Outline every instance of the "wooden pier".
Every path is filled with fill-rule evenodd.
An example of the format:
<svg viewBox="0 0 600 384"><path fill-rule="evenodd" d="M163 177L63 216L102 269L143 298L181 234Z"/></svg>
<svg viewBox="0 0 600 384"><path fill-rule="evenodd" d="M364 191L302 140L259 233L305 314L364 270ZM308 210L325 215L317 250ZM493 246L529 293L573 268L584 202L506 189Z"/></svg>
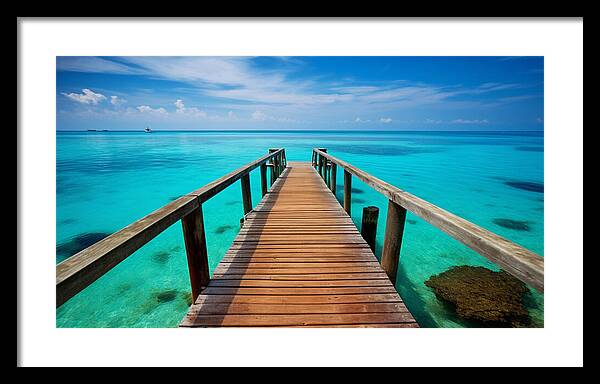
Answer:
<svg viewBox="0 0 600 384"><path fill-rule="evenodd" d="M57 308L177 221L181 220L185 243L193 302L188 313L180 323L182 327L419 327L394 287L400 255L406 212L410 211L497 264L509 273L541 291L544 286L543 257L375 177L327 153L325 148L313 149L312 162L287 162L285 149L270 149L269 153L178 199L58 264L56 273ZM210 278L208 269L208 260L202 204L239 179L243 209L242 229ZM362 236L349 216L351 205L351 180L355 176L388 198L388 210L380 264L373 253L378 211L371 207L364 210ZM262 201L256 207L252 206L249 172L260 167ZM338 166L343 171L344 189L343 203L339 203L335 196Z"/></svg>
<svg viewBox="0 0 600 384"><path fill-rule="evenodd" d="M258 206L246 218L243 227L214 273L207 287L200 295L180 326L355 326L417 327L416 322L403 303L387 275L349 217L317 172L308 163L290 163Z"/></svg>

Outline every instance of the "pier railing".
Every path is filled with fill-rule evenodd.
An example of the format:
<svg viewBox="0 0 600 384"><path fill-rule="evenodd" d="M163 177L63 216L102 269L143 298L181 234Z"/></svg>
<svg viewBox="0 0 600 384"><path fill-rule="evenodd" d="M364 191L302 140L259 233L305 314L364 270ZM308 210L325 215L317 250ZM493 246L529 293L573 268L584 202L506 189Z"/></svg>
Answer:
<svg viewBox="0 0 600 384"><path fill-rule="evenodd" d="M379 179L356 167L327 153L326 148L314 148L312 156L312 164L323 178L331 191L336 194L336 179L338 166L344 169L344 182L343 207L350 216L351 210L352 175L356 177L375 190L388 198L388 209L381 261L382 267L395 284L407 210L413 213L493 262L512 275L542 292L544 288L544 260L541 256L483 228Z"/></svg>
<svg viewBox="0 0 600 384"><path fill-rule="evenodd" d="M63 261L56 266L56 306L59 307L72 297L84 289L177 221L181 219L187 257L193 301L209 281L209 273L206 242L202 209L202 204L238 180L241 181L242 196L244 215L252 211L251 191L249 173L260 166L261 190L263 197L267 192L267 168L270 168L270 185L274 182L285 168L287 163L284 148L269 149L269 153L245 165L202 187L179 198Z"/></svg>

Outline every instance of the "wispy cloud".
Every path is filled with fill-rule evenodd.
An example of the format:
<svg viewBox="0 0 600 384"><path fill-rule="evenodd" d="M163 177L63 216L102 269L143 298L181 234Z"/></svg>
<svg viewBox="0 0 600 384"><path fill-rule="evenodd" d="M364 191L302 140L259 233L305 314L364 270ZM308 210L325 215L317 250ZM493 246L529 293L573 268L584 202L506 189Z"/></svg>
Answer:
<svg viewBox="0 0 600 384"><path fill-rule="evenodd" d="M146 74L144 70L112 60L96 57L87 57L89 56L79 57L66 56L64 57L57 57L57 71L66 71L96 73L129 74Z"/></svg>
<svg viewBox="0 0 600 384"><path fill-rule="evenodd" d="M391 123L392 121L392 119L388 117L389 118L383 118L383 117L378 120L382 123Z"/></svg>
<svg viewBox="0 0 600 384"><path fill-rule="evenodd" d="M165 108L161 107L157 108L153 108L149 106L145 105L141 105L137 107L136 107L139 112L144 113L156 114L160 115L164 115L168 114L167 110Z"/></svg>
<svg viewBox="0 0 600 384"><path fill-rule="evenodd" d="M116 106L123 104L127 102L127 100L123 99L113 95L114 96L110 96L110 103Z"/></svg>
<svg viewBox="0 0 600 384"><path fill-rule="evenodd" d="M83 94L71 93L61 93L65 96L70 99L79 103L86 104L97 104L107 99L104 95L94 92L89 89L85 88L86 89L82 89Z"/></svg>
<svg viewBox="0 0 600 384"><path fill-rule="evenodd" d="M267 117L266 114L260 111L256 111L251 114L251 118L254 120L261 121L265 121Z"/></svg>
<svg viewBox="0 0 600 384"><path fill-rule="evenodd" d="M177 99L174 104L176 108L176 113L193 117L206 117L207 113L206 112L201 110L196 107L186 107L182 99Z"/></svg>
<svg viewBox="0 0 600 384"><path fill-rule="evenodd" d="M456 119L451 121L452 124L487 124L490 122L486 119Z"/></svg>

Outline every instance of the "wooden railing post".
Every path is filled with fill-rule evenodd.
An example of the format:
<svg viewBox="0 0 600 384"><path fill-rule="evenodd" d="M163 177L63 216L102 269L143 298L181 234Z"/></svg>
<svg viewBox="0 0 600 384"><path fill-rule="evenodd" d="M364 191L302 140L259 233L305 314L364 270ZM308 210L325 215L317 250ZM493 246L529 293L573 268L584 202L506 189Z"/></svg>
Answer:
<svg viewBox="0 0 600 384"><path fill-rule="evenodd" d="M344 209L350 217L351 213L351 205L352 175L346 170L344 170Z"/></svg>
<svg viewBox="0 0 600 384"><path fill-rule="evenodd" d="M278 155L275 155L271 160L271 162L273 166L271 176L271 184L275 183L274 182L278 177L279 176L278 171ZM278 148L270 148L268 153L276 152Z"/></svg>
<svg viewBox="0 0 600 384"><path fill-rule="evenodd" d="M270 167L270 185L272 186L275 181L277 177L276 172L276 163L275 158L272 158L268 164L266 165ZM269 153L275 152L276 150L277 149L270 148L269 151Z"/></svg>
<svg viewBox="0 0 600 384"><path fill-rule="evenodd" d="M241 180L242 197L244 213L245 214L249 213L252 209L251 191L249 174L245 174L247 175L242 176L240 182Z"/></svg>
<svg viewBox="0 0 600 384"><path fill-rule="evenodd" d="M261 187L262 196L264 197L266 195L267 191L267 168L266 164L262 163L260 167Z"/></svg>
<svg viewBox="0 0 600 384"><path fill-rule="evenodd" d="M205 235L205 229L203 221L202 205L199 206L181 219L189 271L192 294L192 302L194 302L203 289L208 285L210 279L209 274L208 259Z"/></svg>
<svg viewBox="0 0 600 384"><path fill-rule="evenodd" d="M337 178L337 166L336 164L332 162L331 168L330 185L330 189L332 192L334 196L336 196Z"/></svg>
<svg viewBox="0 0 600 384"><path fill-rule="evenodd" d="M322 178L326 177L325 176L324 171L324 169L323 169L326 163L327 159L323 156L319 154L318 159L318 171ZM324 148L316 148L319 150L326 153L328 149Z"/></svg>
<svg viewBox="0 0 600 384"><path fill-rule="evenodd" d="M375 248L377 228L378 219L379 211L378 207L373 206L363 207L362 221L361 230L361 234L363 238L367 243L370 247L373 252L375 252Z"/></svg>
<svg viewBox="0 0 600 384"><path fill-rule="evenodd" d="M321 177L322 177L323 167L323 156L319 154L318 155L317 161L318 165L318 172Z"/></svg>
<svg viewBox="0 0 600 384"><path fill-rule="evenodd" d="M277 155L278 159L277 163L278 165L278 171L277 173L278 177L280 176L283 171L283 155L281 152Z"/></svg>
<svg viewBox="0 0 600 384"><path fill-rule="evenodd" d="M397 272L406 216L406 209L390 200L389 200L384 240L381 261L381 265L394 285L396 282Z"/></svg>
<svg viewBox="0 0 600 384"><path fill-rule="evenodd" d="M266 165L269 170L270 175L270 179L269 186L271 186L274 184L275 180L275 176L274 165L271 163L266 164Z"/></svg>

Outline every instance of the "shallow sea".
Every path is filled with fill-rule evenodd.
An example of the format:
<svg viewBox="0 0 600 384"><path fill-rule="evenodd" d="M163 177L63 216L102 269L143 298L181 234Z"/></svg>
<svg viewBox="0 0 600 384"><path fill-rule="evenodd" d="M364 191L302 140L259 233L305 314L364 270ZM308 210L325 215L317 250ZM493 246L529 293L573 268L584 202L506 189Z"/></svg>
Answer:
<svg viewBox="0 0 600 384"><path fill-rule="evenodd" d="M121 228L179 197L266 153L268 148L285 147L288 161L310 161L312 147L325 147L332 154L380 178L542 255L544 251L543 132L496 133L428 132L238 132L57 132L57 246L56 259L57 263L84 247ZM57 310L57 327L175 327L186 313L190 288L181 226L179 221ZM422 327L468 327L423 284L428 278L455 265L479 265L498 270L495 265L429 224L409 213L401 252L397 289ZM239 181L204 204L204 212L211 273L236 235L243 212ZM363 206L374 205L380 208L376 253L379 258L383 239L387 200L354 177L352 217L359 228ZM534 326L543 326L543 296L533 291L526 300ZM260 201L260 176L257 168L251 175L253 205ZM342 197L343 172L338 172L338 199Z"/></svg>

